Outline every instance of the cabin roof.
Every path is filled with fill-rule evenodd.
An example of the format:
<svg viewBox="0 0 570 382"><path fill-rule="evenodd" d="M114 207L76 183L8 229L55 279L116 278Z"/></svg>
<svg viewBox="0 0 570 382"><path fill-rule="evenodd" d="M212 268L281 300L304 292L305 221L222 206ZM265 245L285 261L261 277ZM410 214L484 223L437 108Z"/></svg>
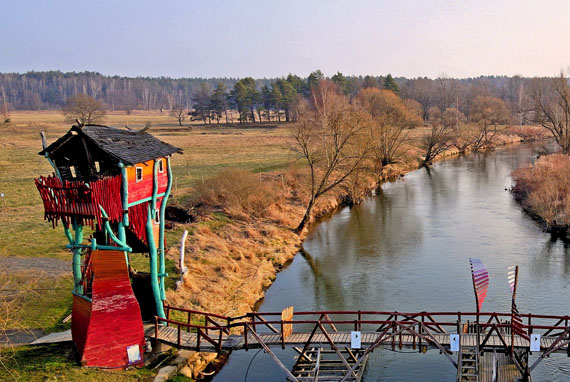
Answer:
<svg viewBox="0 0 570 382"><path fill-rule="evenodd" d="M128 165L132 165L160 157L164 157L176 153L182 153L182 149L175 147L156 138L152 135L143 131L138 131L119 129L111 127L98 125L86 125L82 126L73 126L68 132L39 153L44 156L46 152L52 154L65 147L68 142L73 140L74 137L82 135L106 153L115 158Z"/></svg>

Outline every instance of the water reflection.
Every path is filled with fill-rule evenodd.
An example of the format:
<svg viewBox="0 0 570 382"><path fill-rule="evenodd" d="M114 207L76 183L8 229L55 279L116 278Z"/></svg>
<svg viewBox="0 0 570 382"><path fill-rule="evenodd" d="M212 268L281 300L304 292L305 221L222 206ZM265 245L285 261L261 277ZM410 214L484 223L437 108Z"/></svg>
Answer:
<svg viewBox="0 0 570 382"><path fill-rule="evenodd" d="M534 160L539 146L521 145L487 153L449 159L438 163L431 169L421 169L408 174L404 179L383 185L376 196L353 208L346 208L316 227L305 241L302 256L297 256L289 267L282 271L268 292L260 310L275 311L294 304L296 310L338 310L347 309L412 311L431 310L474 310L474 302L468 262L469 257L483 257L489 271L491 281L484 307L488 311L509 311L510 298L506 274L506 267L516 264L520 265L518 299L519 311L536 313L567 314L570 303L569 283L570 250L568 245L552 239L537 223L524 214L505 189L512 184L510 175L513 170ZM424 355L394 353L383 350L374 353L365 374L365 381L380 381L455 380L454 369L443 356L432 352ZM570 381L570 362L564 357L553 357L538 367L533 376L535 381ZM235 352L215 381L239 381L253 353ZM257 380L250 374L249 381L284 380L283 374L266 355L259 355L252 366L264 371ZM285 352L292 362L293 355Z"/></svg>

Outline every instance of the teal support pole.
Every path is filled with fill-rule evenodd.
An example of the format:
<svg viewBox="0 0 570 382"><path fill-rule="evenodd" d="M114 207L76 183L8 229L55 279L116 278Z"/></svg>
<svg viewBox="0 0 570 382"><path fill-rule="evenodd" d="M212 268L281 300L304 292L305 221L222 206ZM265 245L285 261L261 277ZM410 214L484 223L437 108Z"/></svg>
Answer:
<svg viewBox="0 0 570 382"><path fill-rule="evenodd" d="M166 158L167 164L167 187L162 200L160 211L159 245L160 263L160 268L159 272L161 275L160 285L161 293L161 298L164 302L165 298L165 281L164 279L166 274L165 263L164 233L165 227L165 211L168 199L171 191L172 185L172 174L170 162L170 158Z"/></svg>
<svg viewBox="0 0 570 382"><path fill-rule="evenodd" d="M78 293L83 293L81 286L81 276L82 278L81 269L81 256L82 248L75 247L73 251L73 259L72 261L73 265L74 287L74 291ZM74 228L75 232L75 245L79 245L83 240L83 226L73 223Z"/></svg>
<svg viewBox="0 0 570 382"><path fill-rule="evenodd" d="M113 232L108 221L108 216L106 212L100 204L99 206L102 214L105 219L104 224L105 231L114 242L118 245L125 248L130 248L126 243L123 236L123 241L121 239L116 237L116 236ZM122 235L125 236L124 227L123 228L120 222L119 225L119 236L121 233L121 226L123 229Z"/></svg>
<svg viewBox="0 0 570 382"><path fill-rule="evenodd" d="M158 181L157 177L158 167L156 159L155 159L153 163L153 192L151 202L151 215L153 219L156 217L156 203L158 191Z"/></svg>
<svg viewBox="0 0 570 382"><path fill-rule="evenodd" d="M50 158L49 153L48 154L46 151L45 156L50 164L53 168L56 175L61 181L62 179L61 175L58 169L52 159Z"/></svg>
<svg viewBox="0 0 570 382"><path fill-rule="evenodd" d="M122 199L123 217L123 223L124 227L129 227L128 204L128 178L126 168L123 163L119 163L119 167L121 168L121 195Z"/></svg>
<svg viewBox="0 0 570 382"><path fill-rule="evenodd" d="M69 242L70 245L74 245L75 243L75 242L72 235L71 235L68 224L65 224L64 222L64 233Z"/></svg>
<svg viewBox="0 0 570 382"><path fill-rule="evenodd" d="M120 161L119 166L121 169L121 193L122 201L123 217L122 221L118 225L118 230L119 240L124 243L126 243L126 236L125 227L129 226L128 205L128 178L126 169L124 164ZM125 260L128 269L129 266L129 259L128 254L129 253L125 252Z"/></svg>
<svg viewBox="0 0 570 382"><path fill-rule="evenodd" d="M149 206L147 217L146 227L150 261L151 286L153 294L155 301L157 316L162 318L166 318L163 308L158 280L157 253L156 246L154 240L153 225L153 221L151 211L151 207Z"/></svg>
<svg viewBox="0 0 570 382"><path fill-rule="evenodd" d="M91 251L98 250L117 250L127 252L132 252L132 249L129 247L120 247L109 245L99 245L91 243L92 244L86 245L66 245L66 248L70 249L81 248L87 248L93 250Z"/></svg>

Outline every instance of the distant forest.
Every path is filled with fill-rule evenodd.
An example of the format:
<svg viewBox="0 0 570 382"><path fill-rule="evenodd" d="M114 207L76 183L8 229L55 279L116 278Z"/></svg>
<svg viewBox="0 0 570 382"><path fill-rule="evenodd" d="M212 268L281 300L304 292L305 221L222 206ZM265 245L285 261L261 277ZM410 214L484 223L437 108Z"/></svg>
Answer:
<svg viewBox="0 0 570 382"><path fill-rule="evenodd" d="M240 120L262 120L263 116L269 117L273 109L278 117L282 111L287 120L291 120L288 109L299 96L309 96L311 87L325 77L318 69L305 78L290 74L286 77L277 79L229 78L167 78L106 76L95 72L65 73L57 71L0 74L0 103L12 110L38 110L63 108L68 97L78 94L86 94L104 103L109 110L158 109L172 110L178 108L193 111L195 119L213 120L222 118L220 110L236 110L240 112ZM442 111L452 106L468 115L471 101L478 95L500 98L510 106L513 116L521 113L523 98L530 79L520 77L490 76L462 79L454 79L444 76L436 79L422 78L407 79L402 77L382 76L345 76L340 72L330 78L344 94L352 98L363 88L376 87L390 89L404 99L413 99L420 104L425 118L430 107L436 106Z"/></svg>

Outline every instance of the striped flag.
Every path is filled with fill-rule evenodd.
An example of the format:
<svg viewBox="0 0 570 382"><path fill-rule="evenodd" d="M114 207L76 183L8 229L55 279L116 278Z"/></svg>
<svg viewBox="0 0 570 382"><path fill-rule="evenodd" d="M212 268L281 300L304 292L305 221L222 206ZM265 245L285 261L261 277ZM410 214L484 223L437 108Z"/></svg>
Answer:
<svg viewBox="0 0 570 382"><path fill-rule="evenodd" d="M478 311L480 311L484 300L486 296L489 283L489 275L487 270L482 260L477 258L470 258L469 260L470 262L472 277L476 301Z"/></svg>

